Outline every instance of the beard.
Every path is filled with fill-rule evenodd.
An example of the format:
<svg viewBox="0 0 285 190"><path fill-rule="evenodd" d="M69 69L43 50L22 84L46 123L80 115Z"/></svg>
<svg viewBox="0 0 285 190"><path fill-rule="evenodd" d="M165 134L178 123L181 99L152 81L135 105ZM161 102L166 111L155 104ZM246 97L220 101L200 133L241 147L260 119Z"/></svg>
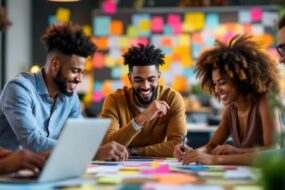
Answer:
<svg viewBox="0 0 285 190"><path fill-rule="evenodd" d="M59 91L65 95L70 97L71 96L73 95L73 91L68 91L67 88L67 83L70 82L78 84L78 82L74 80L72 81L70 81L64 78L63 75L62 68L61 68L56 75L56 76L53 80L57 87L58 87Z"/></svg>
<svg viewBox="0 0 285 190"><path fill-rule="evenodd" d="M134 94L137 98L140 104L144 105L145 106L149 105L150 104L156 99L158 87L152 87L151 90L152 94L150 98L148 99L144 99L146 98L141 97L139 91L140 93L141 89L134 89L133 87L134 93Z"/></svg>

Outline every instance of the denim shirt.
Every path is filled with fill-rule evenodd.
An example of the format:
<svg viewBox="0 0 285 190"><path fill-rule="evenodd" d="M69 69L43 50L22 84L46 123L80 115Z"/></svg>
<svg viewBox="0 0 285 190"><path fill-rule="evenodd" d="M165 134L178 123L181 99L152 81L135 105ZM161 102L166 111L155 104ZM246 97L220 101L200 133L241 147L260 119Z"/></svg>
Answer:
<svg viewBox="0 0 285 190"><path fill-rule="evenodd" d="M12 80L7 83L0 95L0 147L12 150L18 150L24 148L26 148L36 152L42 152L53 148L67 118L76 117L81 117L80 110L80 102L77 94L75 91L70 97L63 94L59 93L55 101L54 101L49 97L48 90L43 77L42 70L33 74L25 73L21 73Z"/></svg>

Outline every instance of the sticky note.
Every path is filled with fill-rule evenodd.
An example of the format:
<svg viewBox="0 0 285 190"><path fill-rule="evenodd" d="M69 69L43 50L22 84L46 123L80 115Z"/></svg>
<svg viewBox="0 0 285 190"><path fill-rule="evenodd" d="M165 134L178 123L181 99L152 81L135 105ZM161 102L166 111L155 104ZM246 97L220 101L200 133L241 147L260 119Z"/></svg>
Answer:
<svg viewBox="0 0 285 190"><path fill-rule="evenodd" d="M50 15L48 18L48 24L50 25L55 23L57 19L55 15Z"/></svg>
<svg viewBox="0 0 285 190"><path fill-rule="evenodd" d="M150 34L151 24L149 20L141 20L138 26L138 31L140 36L150 36Z"/></svg>
<svg viewBox="0 0 285 190"><path fill-rule="evenodd" d="M171 87L179 92L185 92L187 89L187 81L185 77L181 76L176 76L172 85L173 86Z"/></svg>
<svg viewBox="0 0 285 190"><path fill-rule="evenodd" d="M208 13L206 16L206 27L212 28L212 29L218 26L219 24L219 15L216 13Z"/></svg>
<svg viewBox="0 0 285 190"><path fill-rule="evenodd" d="M70 9L64 8L58 8L56 12L56 15L57 21L64 22L64 23L69 21L71 12Z"/></svg>
<svg viewBox="0 0 285 190"><path fill-rule="evenodd" d="M96 16L95 18L94 16L93 23L93 31L95 36L106 36L110 34L110 26L111 20L110 16Z"/></svg>
<svg viewBox="0 0 285 190"><path fill-rule="evenodd" d="M116 61L111 55L107 54L105 57L104 62L105 67L111 68L115 66L116 62Z"/></svg>
<svg viewBox="0 0 285 190"><path fill-rule="evenodd" d="M127 27L127 36L132 37L137 37L138 35L138 31L136 26L130 25Z"/></svg>
<svg viewBox="0 0 285 190"><path fill-rule="evenodd" d="M170 25L166 24L164 25L164 29L163 33L166 35L171 35L172 33L172 27Z"/></svg>
<svg viewBox="0 0 285 190"><path fill-rule="evenodd" d="M250 12L246 10L241 10L243 11L239 11L238 14L238 19L239 23L250 23L251 21L251 19Z"/></svg>
<svg viewBox="0 0 285 190"><path fill-rule="evenodd" d="M114 67L113 69L112 67L111 76L111 77L115 79L119 79L122 75L122 71L121 67Z"/></svg>
<svg viewBox="0 0 285 190"><path fill-rule="evenodd" d="M257 21L261 21L262 17L262 14L263 12L261 8L255 7L257 8L254 8L250 9L250 11L251 21L256 22Z"/></svg>
<svg viewBox="0 0 285 190"><path fill-rule="evenodd" d="M100 177L97 179L97 183L100 184L111 184L109 185L113 184L111 185L120 184L122 181L122 179L118 177L114 176L102 176L104 177Z"/></svg>
<svg viewBox="0 0 285 190"><path fill-rule="evenodd" d="M154 179L158 181L158 183L162 184L171 185L179 185L192 183L198 180L197 179L195 176L194 176L187 174L172 173L170 174L166 174L154 175L153 178Z"/></svg>
<svg viewBox="0 0 285 190"><path fill-rule="evenodd" d="M103 12L107 14L112 14L116 13L117 9L117 3L115 1L109 0L104 0L103 2L102 9L103 7Z"/></svg>
<svg viewBox="0 0 285 190"><path fill-rule="evenodd" d="M100 81L96 81L95 79L93 86L93 90L96 91L101 91L102 87L102 82Z"/></svg>
<svg viewBox="0 0 285 190"><path fill-rule="evenodd" d="M178 23L181 23L181 19L180 15L174 14L170 14L168 15L167 16L167 23L170 25Z"/></svg>
<svg viewBox="0 0 285 190"><path fill-rule="evenodd" d="M190 25L190 28L187 29L191 30L186 32L191 32L203 29L205 24L205 14L202 12L188 12L190 13L186 13L184 17L184 23L187 23L187 25Z"/></svg>
<svg viewBox="0 0 285 190"><path fill-rule="evenodd" d="M102 94L105 96L107 96L112 93L113 89L112 91L112 81L110 80L105 80L102 85Z"/></svg>
<svg viewBox="0 0 285 190"><path fill-rule="evenodd" d="M190 46L191 42L190 35L186 34L182 34L184 35L179 35L178 38L178 45L181 46L186 46L186 47Z"/></svg>
<svg viewBox="0 0 285 190"><path fill-rule="evenodd" d="M103 68L104 66L104 55L101 53L97 52L97 54L96 52L94 57L93 55L92 62L93 68Z"/></svg>
<svg viewBox="0 0 285 190"><path fill-rule="evenodd" d="M113 20L111 21L110 34L113 35L121 35L123 32L123 24L121 20Z"/></svg>
<svg viewBox="0 0 285 190"><path fill-rule="evenodd" d="M162 32L163 30L163 25L164 25L163 21L163 17L159 16L153 16L151 20L151 28L152 32Z"/></svg>
<svg viewBox="0 0 285 190"><path fill-rule="evenodd" d="M103 92L98 91L94 91L93 94L92 98L93 102L98 103L102 101L104 97L102 93Z"/></svg>
<svg viewBox="0 0 285 190"><path fill-rule="evenodd" d="M92 35L91 26L89 25L84 25L83 27L83 31L86 36L91 36Z"/></svg>

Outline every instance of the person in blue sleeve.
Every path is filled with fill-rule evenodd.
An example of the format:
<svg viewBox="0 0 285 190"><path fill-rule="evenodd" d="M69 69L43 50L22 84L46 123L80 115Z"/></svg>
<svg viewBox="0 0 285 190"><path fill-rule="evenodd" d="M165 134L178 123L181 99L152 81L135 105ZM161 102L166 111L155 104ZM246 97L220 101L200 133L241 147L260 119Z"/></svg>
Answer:
<svg viewBox="0 0 285 190"><path fill-rule="evenodd" d="M76 118L81 117L79 97L75 91L76 87L82 82L82 78L86 71L86 59L94 54L96 47L83 32L80 26L68 24L54 24L49 27L41 38L47 49L47 55L44 67L36 73L28 73L22 72L6 84L0 96L0 147L14 151L20 150L24 148L38 153L47 151L53 148L67 118ZM126 160L128 156L127 150L122 146L116 142L112 142L102 146L97 154L98 159Z"/></svg>

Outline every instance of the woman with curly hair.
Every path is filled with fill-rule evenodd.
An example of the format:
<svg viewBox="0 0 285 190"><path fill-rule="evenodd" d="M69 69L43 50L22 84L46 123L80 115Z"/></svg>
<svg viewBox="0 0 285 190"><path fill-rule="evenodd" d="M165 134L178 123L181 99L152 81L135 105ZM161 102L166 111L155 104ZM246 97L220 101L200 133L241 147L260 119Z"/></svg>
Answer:
<svg viewBox="0 0 285 190"><path fill-rule="evenodd" d="M274 64L274 61L265 53L258 46L249 36L243 35L237 35L232 38L228 44L217 41L215 48L207 51L201 55L196 64L196 68L197 76L201 81L202 88L208 91L219 99L225 106L224 112L220 123L215 133L209 143L195 150L186 147L186 153L184 157L178 145L174 152L174 156L179 160L183 159L183 163L197 162L205 164L245 164L247 161L234 156L221 156L228 154L240 154L254 152L254 147L261 147L266 150L274 145L274 134L280 130L281 126L271 107L270 102L271 88L275 92L279 92L278 75L278 71ZM233 146L224 144L230 135L233 141Z"/></svg>

